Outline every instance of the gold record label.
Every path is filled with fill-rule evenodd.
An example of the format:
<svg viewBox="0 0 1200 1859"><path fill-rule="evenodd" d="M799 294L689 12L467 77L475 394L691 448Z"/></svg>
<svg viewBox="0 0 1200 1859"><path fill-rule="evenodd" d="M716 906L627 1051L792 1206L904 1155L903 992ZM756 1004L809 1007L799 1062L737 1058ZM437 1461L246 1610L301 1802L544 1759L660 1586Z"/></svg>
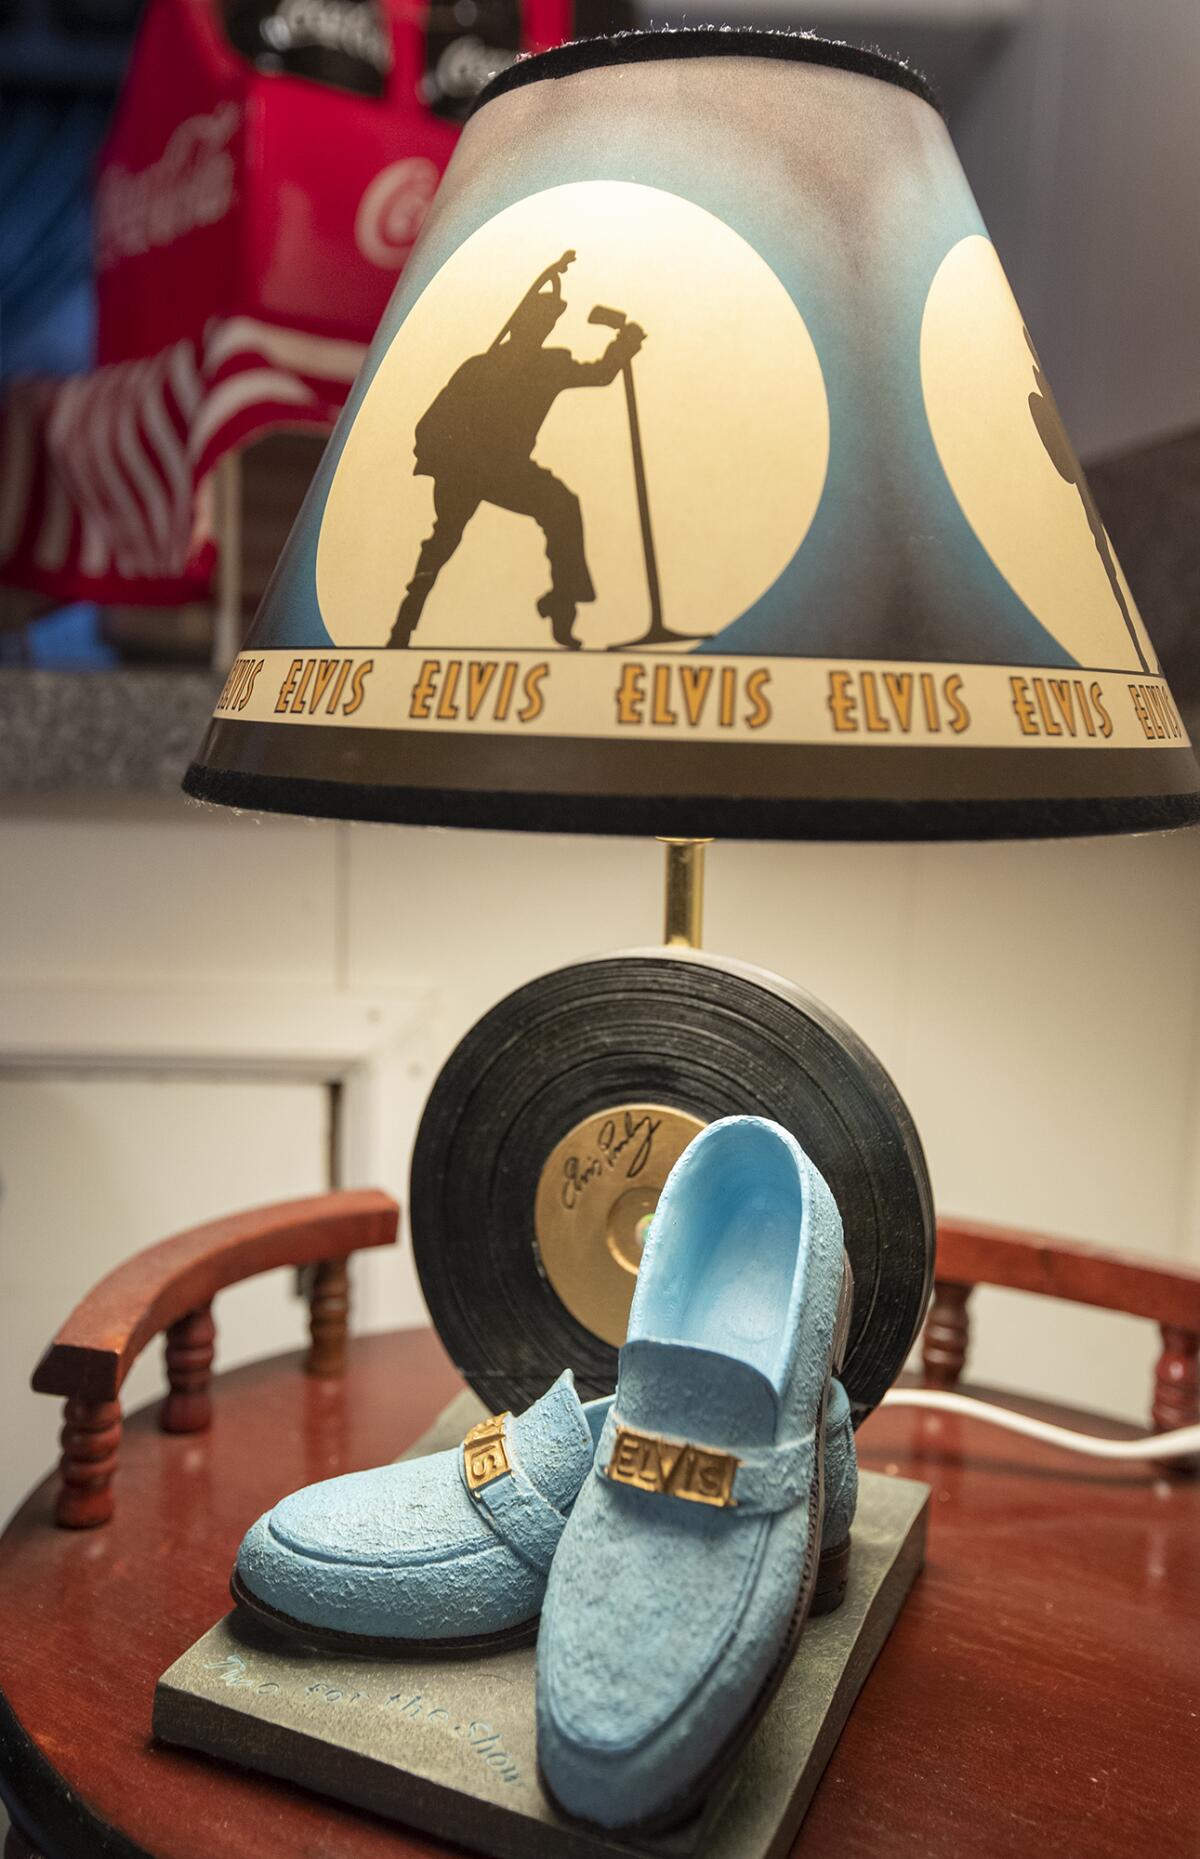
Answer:
<svg viewBox="0 0 1200 1859"><path fill-rule="evenodd" d="M552 1149L542 1169L535 1200L535 1232L545 1274L564 1305L582 1326L617 1348L623 1343L646 1231L669 1172L685 1148L705 1126L701 1119L664 1105L638 1102L609 1107L581 1121Z"/></svg>

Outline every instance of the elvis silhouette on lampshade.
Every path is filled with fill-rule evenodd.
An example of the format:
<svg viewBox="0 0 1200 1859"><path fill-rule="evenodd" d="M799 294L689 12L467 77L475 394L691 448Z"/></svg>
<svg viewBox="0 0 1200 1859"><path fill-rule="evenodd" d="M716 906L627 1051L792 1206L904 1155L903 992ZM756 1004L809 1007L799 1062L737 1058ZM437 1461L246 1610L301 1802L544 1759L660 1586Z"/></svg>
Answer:
<svg viewBox="0 0 1200 1859"><path fill-rule="evenodd" d="M470 519L483 501L533 520L543 531L551 583L536 603L560 648L577 649L573 628L578 605L596 600L585 552L583 513L576 493L531 456L541 428L558 394L572 388L609 386L642 346L645 331L622 316L608 347L596 361L580 362L565 348L547 346L547 340L566 308L561 278L576 256L568 250L536 279L488 349L462 363L416 424L414 474L434 479L434 526L421 548L388 643L393 647L408 647L439 574L459 547Z"/></svg>

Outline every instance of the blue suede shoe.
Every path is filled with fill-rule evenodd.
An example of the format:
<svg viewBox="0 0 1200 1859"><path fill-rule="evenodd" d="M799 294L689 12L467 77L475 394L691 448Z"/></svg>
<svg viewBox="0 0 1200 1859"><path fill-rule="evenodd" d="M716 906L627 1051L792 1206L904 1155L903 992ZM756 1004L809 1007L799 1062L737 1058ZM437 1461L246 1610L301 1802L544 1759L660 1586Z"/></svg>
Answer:
<svg viewBox="0 0 1200 1859"><path fill-rule="evenodd" d="M840 1367L850 1316L851 1283L838 1210L825 1181L786 1130L759 1118L729 1118L707 1127L685 1151L667 1181L650 1229L620 1361L618 1386L593 1467L563 1532L548 1582L538 1648L538 1751L544 1782L565 1813L607 1827L657 1831L691 1815L744 1743L782 1676L811 1606L823 1531L825 1430L832 1372Z"/></svg>
<svg viewBox="0 0 1200 1859"><path fill-rule="evenodd" d="M314 1642L349 1650L447 1652L516 1645L534 1638L551 1559L588 1470L611 1400L580 1404L569 1370L521 1416L501 1415L472 1429L462 1447L324 1481L285 1498L253 1526L241 1544L231 1585L234 1598L245 1608Z"/></svg>
<svg viewBox="0 0 1200 1859"><path fill-rule="evenodd" d="M553 1486L559 1516L575 1502L613 1398L579 1404L568 1372L518 1421L506 1420L513 1436L504 1446L509 1471L502 1470L492 1437L506 1417L474 1427L461 1448L315 1484L285 1499L256 1523L242 1544L231 1586L235 1599L249 1610L313 1642L354 1650L460 1651L519 1644L533 1638L547 1583L544 1563L559 1523L545 1517L545 1536L536 1535L540 1509L519 1510L520 1496L508 1485L533 1463L543 1489ZM825 1526L813 1614L836 1608L844 1595L857 1487L855 1448L848 1398L835 1381L827 1413Z"/></svg>

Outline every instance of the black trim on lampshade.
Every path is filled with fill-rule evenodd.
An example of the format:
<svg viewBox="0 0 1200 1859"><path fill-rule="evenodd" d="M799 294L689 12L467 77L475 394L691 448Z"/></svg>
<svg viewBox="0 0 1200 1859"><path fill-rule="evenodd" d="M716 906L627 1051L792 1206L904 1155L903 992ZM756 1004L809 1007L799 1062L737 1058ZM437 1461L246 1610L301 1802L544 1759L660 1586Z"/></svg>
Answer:
<svg viewBox="0 0 1200 1859"><path fill-rule="evenodd" d="M517 61L493 77L475 99L472 115L498 96L543 80L563 78L599 67L674 59L734 56L776 58L842 69L897 85L913 93L944 115L930 82L910 66L892 55L807 33L708 25L623 32L611 36L574 41Z"/></svg>
<svg viewBox="0 0 1200 1859"><path fill-rule="evenodd" d="M366 822L570 834L583 832L614 836L833 841L945 841L1037 839L1166 831L1200 822L1200 795L1189 793L1093 798L904 800L794 799L776 797L560 794L531 792L403 788L216 769L193 762L182 781L183 791L195 799L239 809Z"/></svg>

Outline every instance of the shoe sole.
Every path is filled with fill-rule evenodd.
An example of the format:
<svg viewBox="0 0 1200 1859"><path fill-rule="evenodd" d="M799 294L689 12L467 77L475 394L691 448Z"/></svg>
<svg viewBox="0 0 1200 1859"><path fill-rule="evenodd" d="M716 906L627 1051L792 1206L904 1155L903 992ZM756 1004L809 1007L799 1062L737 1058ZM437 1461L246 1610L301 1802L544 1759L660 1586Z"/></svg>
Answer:
<svg viewBox="0 0 1200 1859"><path fill-rule="evenodd" d="M809 1613L811 1619L835 1612L844 1600L848 1584L851 1549L851 1538L847 1537L842 1543L822 1552L818 1566L817 1577Z"/></svg>
<svg viewBox="0 0 1200 1859"><path fill-rule="evenodd" d="M235 1572L230 1581L230 1594L241 1610L314 1646L330 1650L377 1655L404 1654L452 1657L475 1651L515 1649L536 1642L538 1617L486 1636L439 1639L403 1639L343 1633L335 1629L314 1627L270 1606L245 1587ZM809 1616L815 1618L832 1612L841 1605L847 1588L851 1543L848 1537L843 1543L821 1553Z"/></svg>
<svg viewBox="0 0 1200 1859"><path fill-rule="evenodd" d="M514 1649L535 1643L537 1637L538 1617L487 1636L434 1639L407 1639L349 1634L335 1629L315 1627L270 1606L251 1592L234 1572L230 1582L230 1594L241 1610L314 1646L330 1650L385 1655L395 1653L452 1657L475 1651ZM836 1611L843 1601L847 1586L851 1544L849 1537L840 1544L821 1553L809 1615L814 1618Z"/></svg>
<svg viewBox="0 0 1200 1859"><path fill-rule="evenodd" d="M714 1787L738 1759L770 1705L796 1653L807 1619L815 1612L829 1612L842 1603L848 1574L850 1538L821 1557L816 1552L823 1529L825 1420L829 1378L840 1371L848 1339L853 1301L853 1274L848 1255L843 1252L843 1276L825 1386L817 1419L815 1465L810 1489L809 1524L799 1593L779 1652L746 1716L742 1719L685 1796L661 1812L641 1821L603 1829L624 1836L653 1838L672 1832L698 1816ZM549 1801L563 1818L582 1826L596 1825L573 1816L559 1803L539 1764L539 1782ZM829 1562L821 1609L816 1607L822 1561Z"/></svg>
<svg viewBox="0 0 1200 1859"><path fill-rule="evenodd" d="M334 1629L313 1626L272 1607L253 1594L234 1571L229 1589L236 1604L249 1615L317 1649L379 1657L454 1657L472 1653L498 1652L533 1644L537 1639L538 1617L489 1634L470 1637L418 1639L354 1634Z"/></svg>

